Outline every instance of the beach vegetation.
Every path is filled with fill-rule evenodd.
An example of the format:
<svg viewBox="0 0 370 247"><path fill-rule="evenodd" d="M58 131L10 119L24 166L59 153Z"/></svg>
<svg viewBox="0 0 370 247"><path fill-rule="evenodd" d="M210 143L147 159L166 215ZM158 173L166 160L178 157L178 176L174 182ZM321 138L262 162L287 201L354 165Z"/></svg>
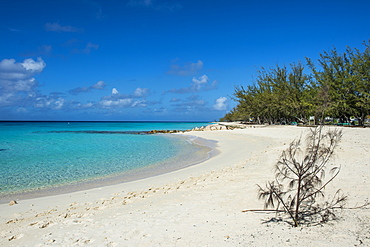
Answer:
<svg viewBox="0 0 370 247"><path fill-rule="evenodd" d="M237 102L237 106L219 121L237 121L273 124L288 124L292 123L309 124L320 124L325 122L325 118L337 119L337 123L351 123L363 126L370 112L370 42L364 42L365 49L361 52L359 49L347 47L344 53L339 53L336 48L320 54L319 59L315 62L306 57L307 66L301 63L294 63L287 67L277 65L272 68L262 68L258 70L256 79L250 84L246 86L239 85L235 87L232 99ZM357 120L352 122L351 117Z"/></svg>
<svg viewBox="0 0 370 247"><path fill-rule="evenodd" d="M312 72L318 88L325 90L326 97L323 98L326 110L325 114L339 118L341 123L347 123L354 122L350 119L357 119L359 125L363 125L366 118L370 113L370 43L364 43L366 48L363 53L359 50L348 47L344 53L340 54L335 48L328 52L323 52L318 60L320 69L319 70L309 58L307 60Z"/></svg>
<svg viewBox="0 0 370 247"><path fill-rule="evenodd" d="M340 166L329 165L335 149L338 145L342 136L342 131L335 129L330 130L324 133L323 126L312 128L304 143L301 138L293 141L285 151L284 150L275 166L275 180L267 183L265 187L259 186L259 199L264 200L265 209L273 207L277 213L282 213L288 216L292 221L292 225L296 227L304 223L326 222L335 218L335 210L343 207L347 197L341 194L339 189L331 199L325 198L324 190L328 185L340 173Z"/></svg>

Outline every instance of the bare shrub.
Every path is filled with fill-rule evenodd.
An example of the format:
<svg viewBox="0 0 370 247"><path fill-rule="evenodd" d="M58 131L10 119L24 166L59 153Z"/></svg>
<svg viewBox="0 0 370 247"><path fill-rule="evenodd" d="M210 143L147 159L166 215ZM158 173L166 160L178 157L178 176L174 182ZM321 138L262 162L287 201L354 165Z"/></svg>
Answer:
<svg viewBox="0 0 370 247"><path fill-rule="evenodd" d="M323 133L323 126L310 129L310 133L306 140L306 145L303 145L301 138L292 142L287 150L283 151L280 158L275 167L275 181L268 182L265 188L259 187L259 199L265 200L265 208L273 207L277 212L281 212L287 214L293 222L294 227L303 223L318 222L316 221L325 222L336 217L334 209L343 207L346 200L346 196L341 195L340 190L337 191L331 200L325 200L324 195L324 188L340 173L340 167L334 165L330 170L328 167L328 163L340 141L342 136L342 131L335 129ZM329 171L329 176L325 175Z"/></svg>

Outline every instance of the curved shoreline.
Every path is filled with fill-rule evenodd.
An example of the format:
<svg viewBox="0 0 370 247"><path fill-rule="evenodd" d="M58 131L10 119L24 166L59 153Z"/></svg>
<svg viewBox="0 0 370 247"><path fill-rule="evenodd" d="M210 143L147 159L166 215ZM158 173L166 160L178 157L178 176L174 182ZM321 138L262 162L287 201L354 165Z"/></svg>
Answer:
<svg viewBox="0 0 370 247"><path fill-rule="evenodd" d="M288 126L268 126L270 127L228 131L193 132L185 134L217 141L217 148L220 154L199 164L179 170L156 176L121 184L66 194L20 201L17 205L0 205L0 230L2 234L0 245L11 246L43 246L47 245L68 246L86 244L92 246L219 246L220 242L224 246L305 246L312 247L321 246L341 246L370 245L369 231L370 227L370 208L344 210L338 213L339 218L327 224L295 228L284 221L271 221L275 214L263 213L242 213L246 209L263 209L263 202L257 199L257 184L262 184L274 178L274 165L283 150L287 148L292 140L307 135L307 129ZM367 141L370 137L370 131L366 129L345 129L342 141L337 151L334 163L342 166L340 174L325 190L329 196L339 189L349 195L348 207L360 206L368 196L370 181L368 154L370 150Z"/></svg>
<svg viewBox="0 0 370 247"><path fill-rule="evenodd" d="M179 169L131 181L121 183L95 187L93 188L62 193L58 192L51 195L46 195L28 198L18 201L33 205L39 204L39 202L43 203L42 208L50 208L57 204L64 204L64 201L70 201L84 203L104 198L115 193L113 191L120 191L126 193L145 190L150 186L161 186L165 184L177 183L178 181L201 175L205 172L214 171L240 162L246 154L250 153L257 149L265 148L268 142L267 140L260 140L251 136L247 138L252 141L245 148L241 148L234 150L235 145L240 146L245 143L245 139L238 140L240 130L228 131L230 130L221 130L219 131L194 131L171 134L174 135L186 136L189 138L194 138L199 140L203 139L212 142L214 146L213 150L216 150L218 155L199 163ZM0 212L2 207L6 207L9 201L4 201L4 203L0 203ZM24 203L20 203L16 206L23 209ZM257 141L261 141L262 145L255 145ZM17 201L16 199L6 198ZM221 136L216 135L221 134Z"/></svg>
<svg viewBox="0 0 370 247"><path fill-rule="evenodd" d="M200 147L196 155L191 157L181 153L164 161L151 165L134 169L117 174L113 174L102 177L93 178L86 180L69 182L68 184L64 184L27 190L27 191L0 194L0 205L14 201L33 199L41 197L55 196L61 194L66 194L109 186L130 182L156 176L185 168L201 163L214 156L218 153L215 149L215 143L212 141L189 135L177 136L172 135L172 137L180 138L184 138L195 146Z"/></svg>

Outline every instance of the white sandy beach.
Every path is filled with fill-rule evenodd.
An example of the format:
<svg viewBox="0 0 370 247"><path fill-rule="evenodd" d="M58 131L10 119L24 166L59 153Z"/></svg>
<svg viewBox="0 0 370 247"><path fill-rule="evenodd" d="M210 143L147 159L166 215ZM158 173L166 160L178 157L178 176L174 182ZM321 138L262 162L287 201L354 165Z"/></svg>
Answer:
<svg viewBox="0 0 370 247"><path fill-rule="evenodd" d="M137 181L74 193L20 201L16 205L0 204L0 246L189 246L370 246L370 209L346 209L338 212L339 219L323 225L299 227L295 228L285 222L265 222L273 217L274 213L258 212L241 212L247 209L263 209L263 202L257 199L257 184L264 185L266 181L274 179L273 167L282 152L294 138L307 134L308 128L289 126L273 126L267 127L213 131L188 132L184 134L217 141L217 148L220 154L200 164L177 171ZM349 197L347 207L356 207L370 198L370 128L343 128L344 136L332 162L342 166L340 174L326 189L327 195L339 188Z"/></svg>

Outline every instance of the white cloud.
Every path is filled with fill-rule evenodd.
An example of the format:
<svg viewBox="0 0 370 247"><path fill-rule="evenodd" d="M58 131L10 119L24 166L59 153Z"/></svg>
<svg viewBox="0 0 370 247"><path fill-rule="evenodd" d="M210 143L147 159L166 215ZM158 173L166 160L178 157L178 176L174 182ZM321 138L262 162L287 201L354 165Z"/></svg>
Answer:
<svg viewBox="0 0 370 247"><path fill-rule="evenodd" d="M0 105L13 105L17 102L21 101L28 100L36 95L36 89L38 85L37 81L34 77L37 73L41 73L46 65L44 61L38 57L36 61L32 59L26 59L22 62L18 63L13 59L3 59L0 63Z"/></svg>
<svg viewBox="0 0 370 247"><path fill-rule="evenodd" d="M212 90L217 88L217 86L218 82L214 80L212 84L209 84L209 79L207 75L204 75L197 78L195 77L193 77L191 85L188 87L177 89L176 88L163 92L166 93L176 93L180 94L191 93L195 93L203 91L207 91Z"/></svg>
<svg viewBox="0 0 370 247"><path fill-rule="evenodd" d="M192 88L195 88L193 89L199 91L201 88L203 84L207 84L209 80L208 76L204 75L198 78L198 79L194 77L192 80L193 84L192 83Z"/></svg>
<svg viewBox="0 0 370 247"><path fill-rule="evenodd" d="M139 87L134 91L133 96L138 97L144 97L148 95L149 91L149 89L147 88L141 88Z"/></svg>
<svg viewBox="0 0 370 247"><path fill-rule="evenodd" d="M225 97L218 97L220 98L216 99L215 104L213 106L214 109L217 110L221 111L226 110L228 105L227 102L227 98Z"/></svg>
<svg viewBox="0 0 370 247"><path fill-rule="evenodd" d="M37 74L41 73L46 66L46 63L39 57L36 61L30 58L29 58L17 63L14 59L5 59L0 62L0 106L4 106L17 107L12 110L19 113L30 112L29 108L42 108L58 110L64 108L66 104L66 100L62 97L60 93L53 93L49 95L44 95L39 93L37 80L33 77Z"/></svg>
<svg viewBox="0 0 370 247"><path fill-rule="evenodd" d="M104 89L105 85L106 86L105 82L101 80L102 81L99 81L90 87L93 89Z"/></svg>
<svg viewBox="0 0 370 247"><path fill-rule="evenodd" d="M203 62L200 60L199 60L195 63L188 63L183 66L181 66L177 64L176 63L172 64L170 70L166 73L170 74L182 76L188 76L196 74L197 72L203 68Z"/></svg>
<svg viewBox="0 0 370 247"><path fill-rule="evenodd" d="M146 101L144 100L136 100L139 98L144 98L148 95L149 91L150 90L146 88L142 88L138 87L132 94L128 95L124 94L120 94L120 92L115 88L112 89L112 91L111 95L102 98L98 104L103 108L120 108L139 107L146 107L147 105Z"/></svg>
<svg viewBox="0 0 370 247"><path fill-rule="evenodd" d="M65 99L64 98L61 98L57 99L54 103L55 107L54 105L54 109L61 109L63 106L65 102Z"/></svg>
<svg viewBox="0 0 370 247"><path fill-rule="evenodd" d="M135 101L132 105L132 107L146 107L147 105L146 101Z"/></svg>
<svg viewBox="0 0 370 247"><path fill-rule="evenodd" d="M35 100L34 106L37 108L46 108L51 109L58 110L62 109L65 104L65 99L56 95L50 94L52 95L42 95L38 96Z"/></svg>
<svg viewBox="0 0 370 247"><path fill-rule="evenodd" d="M44 61L39 57L38 59L37 57L37 62L30 58L29 59L25 59L23 63L22 64L23 67L27 69L25 70L31 70L33 72L38 73L42 72L46 65Z"/></svg>
<svg viewBox="0 0 370 247"><path fill-rule="evenodd" d="M0 63L0 81L9 80L19 80L30 79L37 73L41 73L45 67L46 65L44 61L40 58L37 58L37 62L32 59L26 59L21 63L16 63L15 59L3 59ZM4 86L2 85L0 84L0 86Z"/></svg>
<svg viewBox="0 0 370 247"><path fill-rule="evenodd" d="M9 105L11 105L16 99L15 95L12 93L0 93L0 106Z"/></svg>
<svg viewBox="0 0 370 247"><path fill-rule="evenodd" d="M15 63L15 59L3 59L0 63L0 72L3 71L10 71L19 70L19 65L20 65L22 64L17 64Z"/></svg>
<svg viewBox="0 0 370 247"><path fill-rule="evenodd" d="M83 103L72 100L73 101L69 101L68 104L69 109L77 110L84 109L88 109L96 107L94 106L96 105L92 102Z"/></svg>
<svg viewBox="0 0 370 247"><path fill-rule="evenodd" d="M103 100L99 103L104 107L113 107L111 106L118 107L127 107L132 105L133 100L129 98L128 99L124 99L110 100Z"/></svg>
<svg viewBox="0 0 370 247"><path fill-rule="evenodd" d="M170 102L176 103L171 105L174 106L174 111L177 112L190 113L199 112L203 112L207 109L205 108L207 103L199 96L197 95L193 95L185 99L173 101Z"/></svg>
<svg viewBox="0 0 370 247"><path fill-rule="evenodd" d="M45 29L46 31L59 32L82 32L82 29L80 28L75 27L71 26L63 26L58 23L59 22L56 22L52 23L46 23L45 25Z"/></svg>
<svg viewBox="0 0 370 247"><path fill-rule="evenodd" d="M86 93L90 92L94 89L95 90L102 90L104 89L106 85L104 81L98 81L98 82L91 86L87 87L78 87L71 90L69 90L69 93L73 95L76 95L82 93Z"/></svg>

